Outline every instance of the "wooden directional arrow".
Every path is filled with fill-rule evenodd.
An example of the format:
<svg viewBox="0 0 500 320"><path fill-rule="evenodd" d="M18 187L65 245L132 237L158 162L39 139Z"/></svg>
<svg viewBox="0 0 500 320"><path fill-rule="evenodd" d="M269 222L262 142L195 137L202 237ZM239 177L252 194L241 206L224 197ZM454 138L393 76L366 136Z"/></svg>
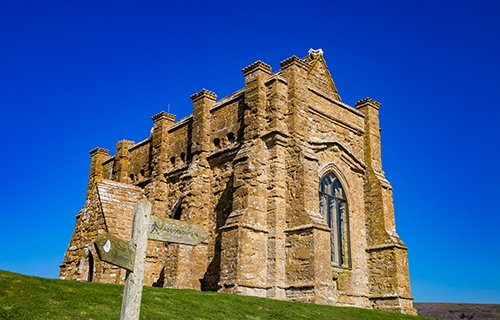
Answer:
<svg viewBox="0 0 500 320"><path fill-rule="evenodd" d="M183 221L166 218L160 218L152 216L150 222L150 226L148 235L148 239L153 240L176 243L191 245L197 245L203 241L208 237L207 233L200 227Z"/></svg>
<svg viewBox="0 0 500 320"><path fill-rule="evenodd" d="M100 260L105 261L116 266L123 268L130 271L134 270L135 251L129 243L109 234L110 233L105 233L100 235L95 239L94 244Z"/></svg>

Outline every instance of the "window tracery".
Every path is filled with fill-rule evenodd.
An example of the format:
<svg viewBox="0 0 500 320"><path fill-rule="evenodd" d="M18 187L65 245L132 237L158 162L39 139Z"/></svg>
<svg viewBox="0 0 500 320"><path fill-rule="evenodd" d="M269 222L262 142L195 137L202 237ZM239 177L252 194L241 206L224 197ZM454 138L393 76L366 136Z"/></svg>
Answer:
<svg viewBox="0 0 500 320"><path fill-rule="evenodd" d="M346 268L349 268L349 251L348 228L348 212L347 199L345 193L339 180L332 172L328 172L322 179L320 183L319 194L320 211L330 228L331 261L333 265Z"/></svg>

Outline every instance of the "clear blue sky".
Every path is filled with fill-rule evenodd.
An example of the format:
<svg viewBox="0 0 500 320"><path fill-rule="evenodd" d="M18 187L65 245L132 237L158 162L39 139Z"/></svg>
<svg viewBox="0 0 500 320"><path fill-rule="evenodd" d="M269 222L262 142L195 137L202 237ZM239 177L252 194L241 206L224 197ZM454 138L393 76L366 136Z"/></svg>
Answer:
<svg viewBox="0 0 500 320"><path fill-rule="evenodd" d="M499 217L500 213L500 49L500 1L282 1L232 1L228 2L166 1L42 1L4 0L0 4L0 122L1 172L0 269L55 278L74 227L75 216L84 203L90 158L88 152L97 145L114 151L116 141L123 139L139 141L147 137L152 124L150 117L169 106L179 119L191 113L190 95L203 88L212 90L222 97L244 86L241 69L259 58L278 70L280 61L292 55L305 56L309 48L322 48L331 72L344 101L350 104L367 96L382 102L381 117L384 169L393 186L398 232L408 246L413 294L417 301L479 302L500 303Z"/></svg>

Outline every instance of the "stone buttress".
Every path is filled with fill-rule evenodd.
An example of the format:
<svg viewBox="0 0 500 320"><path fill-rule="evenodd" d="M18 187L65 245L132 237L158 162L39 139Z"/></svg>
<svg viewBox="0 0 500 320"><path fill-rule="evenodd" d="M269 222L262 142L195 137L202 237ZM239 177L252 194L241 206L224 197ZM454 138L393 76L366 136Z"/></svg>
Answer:
<svg viewBox="0 0 500 320"><path fill-rule="evenodd" d="M266 297L269 286L267 279L268 246L267 239L269 234L267 219L268 176L269 172L267 147L261 138L265 128L266 88L265 83L271 72L271 68L264 63L258 62L243 70L245 77L244 102L245 106L244 115L244 129L242 145L233 161L233 170L234 174L232 211L223 227L222 225L221 277L220 284L223 291L261 296Z"/></svg>
<svg viewBox="0 0 500 320"><path fill-rule="evenodd" d="M365 162L368 168L366 173L365 192L366 221L368 234L368 266L371 300L376 308L386 310L392 310L405 313L417 314L412 305L412 297L410 293L410 285L408 267L407 248L396 233L393 201L392 196L392 188L382 171L379 114L380 103L369 98L356 102L355 107L365 115Z"/></svg>

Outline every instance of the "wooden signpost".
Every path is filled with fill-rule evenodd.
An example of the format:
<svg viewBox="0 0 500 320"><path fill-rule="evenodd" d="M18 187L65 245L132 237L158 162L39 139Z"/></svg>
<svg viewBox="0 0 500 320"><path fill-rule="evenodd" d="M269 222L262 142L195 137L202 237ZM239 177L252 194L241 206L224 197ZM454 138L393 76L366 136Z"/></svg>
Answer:
<svg viewBox="0 0 500 320"><path fill-rule="evenodd" d="M107 233L98 236L94 242L94 244L100 260L104 261L127 270L121 309L120 320L139 320L144 274L145 260L147 248L147 239L151 240L192 245L198 245L207 238L207 234L201 227L177 220L151 216L151 204L145 197L138 202L134 208L134 216L131 239L129 243Z"/></svg>

